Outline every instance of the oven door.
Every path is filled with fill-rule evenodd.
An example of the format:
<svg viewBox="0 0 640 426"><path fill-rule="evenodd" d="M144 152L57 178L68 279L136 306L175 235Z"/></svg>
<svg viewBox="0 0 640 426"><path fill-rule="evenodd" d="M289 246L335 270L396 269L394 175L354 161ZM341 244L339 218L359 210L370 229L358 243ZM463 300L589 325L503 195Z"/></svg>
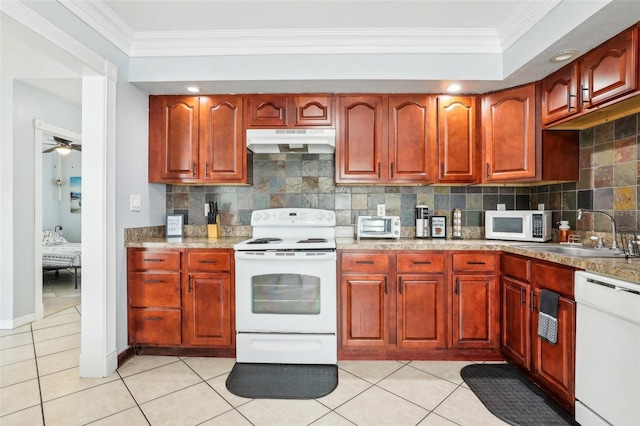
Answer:
<svg viewBox="0 0 640 426"><path fill-rule="evenodd" d="M337 328L336 251L236 251L236 328L239 333L277 333L336 334Z"/></svg>

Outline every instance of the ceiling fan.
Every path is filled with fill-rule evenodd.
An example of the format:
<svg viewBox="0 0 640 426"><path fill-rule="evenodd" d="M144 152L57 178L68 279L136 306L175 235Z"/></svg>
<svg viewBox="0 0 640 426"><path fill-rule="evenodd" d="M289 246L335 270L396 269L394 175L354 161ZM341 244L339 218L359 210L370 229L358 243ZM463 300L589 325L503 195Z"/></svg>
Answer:
<svg viewBox="0 0 640 426"><path fill-rule="evenodd" d="M53 141L50 140L49 142L56 142L53 144L45 144L48 145L56 145L52 147L43 151L43 153L47 153L51 152L56 151L60 154L65 155L71 152L72 150L81 151L81 145L72 143L74 142L59 137L53 136Z"/></svg>

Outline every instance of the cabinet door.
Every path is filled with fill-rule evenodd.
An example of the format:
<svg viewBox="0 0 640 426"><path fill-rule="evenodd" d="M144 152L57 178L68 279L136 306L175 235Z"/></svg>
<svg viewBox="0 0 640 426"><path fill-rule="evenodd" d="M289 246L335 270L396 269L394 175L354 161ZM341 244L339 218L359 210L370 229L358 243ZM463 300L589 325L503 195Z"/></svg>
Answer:
<svg viewBox="0 0 640 426"><path fill-rule="evenodd" d="M199 98L186 96L149 96L149 182L193 181L199 179L198 170L198 142Z"/></svg>
<svg viewBox="0 0 640 426"><path fill-rule="evenodd" d="M402 274L397 277L397 343L399 347L413 347L444 348L447 344L446 334L447 330L446 323L447 316L446 303L446 283L443 275L418 275Z"/></svg>
<svg viewBox="0 0 640 426"><path fill-rule="evenodd" d="M247 127L286 127L288 123L287 118L288 101L289 97L285 95L252 95L248 97L247 123Z"/></svg>
<svg viewBox="0 0 640 426"><path fill-rule="evenodd" d="M389 345L388 318L388 280L387 275L377 274L362 275L358 274L342 274L340 283L341 293L341 340L342 346L361 347L383 347Z"/></svg>
<svg viewBox="0 0 640 426"><path fill-rule="evenodd" d="M179 346L181 343L181 309L175 309L133 308L129 308L128 313L128 344L133 345Z"/></svg>
<svg viewBox="0 0 640 426"><path fill-rule="evenodd" d="M496 278L492 275L471 275L453 274L453 346L460 348L495 348L499 347L500 330L499 289Z"/></svg>
<svg viewBox="0 0 640 426"><path fill-rule="evenodd" d="M242 121L242 96L207 96L200 98L200 117L199 121L201 170L200 174L206 182L218 182L239 183L246 182L246 166L247 158Z"/></svg>
<svg viewBox="0 0 640 426"><path fill-rule="evenodd" d="M535 118L536 102L536 89L534 84L486 95L483 100L483 143L485 151L485 164L484 181L490 182L529 179L536 178L536 154L537 134Z"/></svg>
<svg viewBox="0 0 640 426"><path fill-rule="evenodd" d="M581 109L579 89L579 64L575 62L564 67L543 79L542 84L542 120L543 124L548 124L553 122L579 113Z"/></svg>
<svg viewBox="0 0 640 426"><path fill-rule="evenodd" d="M435 140L435 119L434 108L430 105L431 99L425 96L408 95L410 96L389 96L388 110L389 114L389 131L388 142L389 146L388 163L386 172L390 182L397 183L430 183L433 179L433 162L430 150Z"/></svg>
<svg viewBox="0 0 640 426"><path fill-rule="evenodd" d="M552 344L537 336L539 310L538 309L541 291L539 288L534 288L534 305L531 323L533 367L533 372L540 382L562 399L573 405L575 388L575 302L565 297L559 297L558 316L558 335L556 344Z"/></svg>
<svg viewBox="0 0 640 426"><path fill-rule="evenodd" d="M617 97L636 90L637 86L638 46L638 29L634 28L614 37L584 56L581 61L581 82L582 102L585 108L592 108Z"/></svg>
<svg viewBox="0 0 640 426"><path fill-rule="evenodd" d="M386 150L387 138L386 134L387 126L386 122L387 110L382 96L339 96L338 123L335 161L336 167L336 183L381 183L387 180L387 171L383 164L387 164L387 157Z"/></svg>
<svg viewBox="0 0 640 426"><path fill-rule="evenodd" d="M502 277L502 318L501 347L504 354L512 360L527 369L531 369L530 330L530 315L529 308L530 286L526 284L508 277Z"/></svg>
<svg viewBox="0 0 640 426"><path fill-rule="evenodd" d="M235 304L232 295L230 273L192 273L187 277L186 288L183 292L184 326L183 345L228 346L232 344L233 331L232 320Z"/></svg>
<svg viewBox="0 0 640 426"><path fill-rule="evenodd" d="M313 127L317 126L330 127L333 125L334 115L334 101L333 96L329 95L324 96L320 95L310 95L306 96L294 96L292 100L294 105L293 112L294 110L293 125L303 127Z"/></svg>
<svg viewBox="0 0 640 426"><path fill-rule="evenodd" d="M438 182L467 183L478 183L478 160L477 156L478 146L476 131L476 120L477 110L475 97L455 97L443 96L438 98L438 163L434 166L438 168Z"/></svg>

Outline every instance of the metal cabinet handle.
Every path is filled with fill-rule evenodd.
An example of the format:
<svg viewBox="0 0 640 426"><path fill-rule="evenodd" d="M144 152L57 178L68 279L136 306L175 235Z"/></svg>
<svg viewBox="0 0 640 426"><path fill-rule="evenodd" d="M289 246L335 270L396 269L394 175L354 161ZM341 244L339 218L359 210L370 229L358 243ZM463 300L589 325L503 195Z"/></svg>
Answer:
<svg viewBox="0 0 640 426"><path fill-rule="evenodd" d="M430 261L413 261L412 263L415 265L429 265L433 263Z"/></svg>
<svg viewBox="0 0 640 426"><path fill-rule="evenodd" d="M356 264L374 264L374 261L362 261L358 260L357 259Z"/></svg>
<svg viewBox="0 0 640 426"><path fill-rule="evenodd" d="M194 177L196 177L196 162L193 162L192 175Z"/></svg>
<svg viewBox="0 0 640 426"><path fill-rule="evenodd" d="M146 283L162 283L163 281L164 280L151 279L147 279L143 281Z"/></svg>
<svg viewBox="0 0 640 426"><path fill-rule="evenodd" d="M444 163L441 163L441 177L444 178L445 174L445 167Z"/></svg>
<svg viewBox="0 0 640 426"><path fill-rule="evenodd" d="M205 164L205 175L208 179L209 175L209 164L207 161Z"/></svg>
<svg viewBox="0 0 640 426"><path fill-rule="evenodd" d="M467 261L467 264L472 265L485 265L486 263L487 262L479 261Z"/></svg>
<svg viewBox="0 0 640 426"><path fill-rule="evenodd" d="M387 277L384 277L384 290L385 294L388 294L388 282Z"/></svg>
<svg viewBox="0 0 640 426"><path fill-rule="evenodd" d="M191 275L189 275L188 280L188 292L191 292L192 290L192 279Z"/></svg>
<svg viewBox="0 0 640 426"><path fill-rule="evenodd" d="M394 176L394 164L392 161L391 166L391 178L395 177Z"/></svg>
<svg viewBox="0 0 640 426"><path fill-rule="evenodd" d="M487 161L486 166L486 177L488 178L490 175L490 165Z"/></svg>
<svg viewBox="0 0 640 426"><path fill-rule="evenodd" d="M164 318L160 317L146 317L145 320L158 321L162 320Z"/></svg>
<svg viewBox="0 0 640 426"><path fill-rule="evenodd" d="M381 162L379 162L378 165L378 178L382 177L381 176Z"/></svg>
<svg viewBox="0 0 640 426"><path fill-rule="evenodd" d="M531 301L531 305L530 308L531 312L535 312L536 307L535 306L535 292L533 291L531 291L530 296Z"/></svg>
<svg viewBox="0 0 640 426"><path fill-rule="evenodd" d="M143 259L143 261L148 262L162 262L165 260L163 259L148 258L144 258L146 259Z"/></svg>
<svg viewBox="0 0 640 426"><path fill-rule="evenodd" d="M568 89L567 91L567 110L569 113L572 109L576 108L571 105L571 98L575 98L578 96L576 95L572 95Z"/></svg>
<svg viewBox="0 0 640 426"><path fill-rule="evenodd" d="M459 294L460 280L459 278L456 278L455 293L455 294Z"/></svg>
<svg viewBox="0 0 640 426"><path fill-rule="evenodd" d="M589 93L589 88L584 86L585 85L581 84L580 89L580 102L581 106L584 106L585 103L590 102L590 100L585 99L584 92L587 91L585 92Z"/></svg>
<svg viewBox="0 0 640 426"><path fill-rule="evenodd" d="M524 298L524 288L521 287L520 290L520 306L524 306L525 303Z"/></svg>
<svg viewBox="0 0 640 426"><path fill-rule="evenodd" d="M218 263L217 262L217 260L213 259L203 259L199 260L199 263L212 264Z"/></svg>
<svg viewBox="0 0 640 426"><path fill-rule="evenodd" d="M401 276L399 279L399 293L402 294L403 292L403 280Z"/></svg>

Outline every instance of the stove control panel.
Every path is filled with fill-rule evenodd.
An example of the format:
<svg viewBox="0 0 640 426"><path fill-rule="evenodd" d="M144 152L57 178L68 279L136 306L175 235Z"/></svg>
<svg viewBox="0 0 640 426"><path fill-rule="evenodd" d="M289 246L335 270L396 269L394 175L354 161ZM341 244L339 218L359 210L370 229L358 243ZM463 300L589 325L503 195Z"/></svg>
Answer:
<svg viewBox="0 0 640 426"><path fill-rule="evenodd" d="M251 223L252 226L266 226L270 225L275 226L283 225L316 226L335 226L335 213L329 210L300 208L276 208L272 209L258 210L252 212Z"/></svg>

